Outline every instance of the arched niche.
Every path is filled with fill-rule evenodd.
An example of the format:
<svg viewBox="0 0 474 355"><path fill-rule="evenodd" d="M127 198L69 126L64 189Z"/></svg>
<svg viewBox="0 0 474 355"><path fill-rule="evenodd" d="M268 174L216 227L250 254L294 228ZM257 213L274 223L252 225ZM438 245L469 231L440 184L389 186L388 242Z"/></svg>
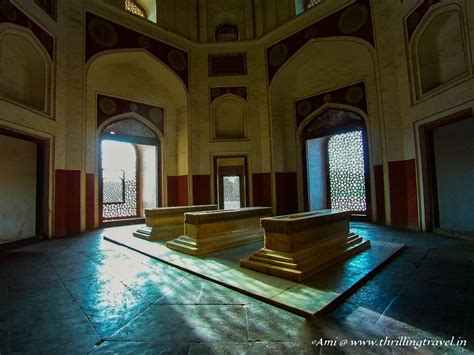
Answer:
<svg viewBox="0 0 474 355"><path fill-rule="evenodd" d="M188 154L188 93L185 85L179 77L164 64L143 49L135 51L114 51L104 52L90 59L87 66L87 131L86 170L95 173L97 185L99 170L98 166L97 99L98 93L132 102L141 103L164 108L164 133L161 146L162 164L162 174L163 178L161 199L162 205L166 205L167 197L167 176L176 176L188 174L189 159ZM133 105L130 105L131 114L138 116L133 110ZM98 203L98 198L96 194L96 207Z"/></svg>
<svg viewBox="0 0 474 355"><path fill-rule="evenodd" d="M156 208L162 204L162 184L163 180L162 171L162 145L163 137L157 127L143 117L133 112L129 112L111 118L102 123L97 130L100 155L99 164L99 212L100 224L109 223L118 219L131 219L144 217L144 208Z"/></svg>
<svg viewBox="0 0 474 355"><path fill-rule="evenodd" d="M300 99L329 91L361 81L365 81L368 106L368 117L375 118L379 116L378 99L376 95L378 78L376 72L376 62L374 50L369 44L362 40L343 38L328 38L330 39L313 40L309 42L280 68L272 81L270 88L270 95L274 162L277 171L297 171L296 157L299 153L295 150L297 145L294 102ZM379 120L370 118L367 122L370 146L376 148L371 153L378 165L381 161L381 150L379 130Z"/></svg>
<svg viewBox="0 0 474 355"><path fill-rule="evenodd" d="M247 102L238 96L230 94L226 94L215 100L211 105L211 115L212 123L211 127L212 131L212 139L216 141L225 140L243 140L248 138L247 121Z"/></svg>
<svg viewBox="0 0 474 355"><path fill-rule="evenodd" d="M365 82L365 98L367 105L367 112L358 111L366 123L368 147L367 151L371 170L373 165L381 165L383 160L382 141L385 137L381 136L381 110L377 93L379 83L376 54L374 49L368 42L354 38L344 37L312 39L286 62L278 71L274 77L270 86L272 159L274 170L279 173L296 173L297 186L292 190L292 194L298 196L298 207L299 211L304 211L303 171L296 119L295 102L302 99L329 92L361 81ZM370 174L371 204L373 219L376 215L375 190L374 174ZM325 105L320 108L330 107L344 109L347 106L333 101L329 94ZM273 194L279 195L277 180Z"/></svg>
<svg viewBox="0 0 474 355"><path fill-rule="evenodd" d="M18 28L4 28L0 27L0 90L1 94L10 99L19 103L24 104L42 112L49 112L50 104L51 62L46 51L34 36L28 31Z"/></svg>
<svg viewBox="0 0 474 355"><path fill-rule="evenodd" d="M352 210L353 215L370 219L371 212L370 183L370 164L368 150L367 130L365 120L365 114L355 107L343 105L325 105L310 114L302 123L298 129L298 149L301 153L300 162L302 170L304 210L314 210L311 206L315 189L309 186L317 185L317 209L331 208ZM338 163L343 165L338 167L336 175L339 175L337 181L333 181L330 148L332 140L358 132L360 141L359 145L353 143L348 146L338 148L346 156ZM342 197L341 192L345 190L354 199L353 191L363 192L358 200L352 200L344 201L347 196ZM363 162L354 162L352 156L357 150L360 154ZM353 139L343 139L343 143L348 144ZM356 164L358 174L354 174L353 168ZM338 196L341 201L333 206L334 200L338 201Z"/></svg>
<svg viewBox="0 0 474 355"><path fill-rule="evenodd" d="M467 43L464 29L462 11L460 7L455 4L435 8L428 13L422 21L415 32L412 41L412 51L417 92L418 98L438 88L455 81L469 72Z"/></svg>
<svg viewBox="0 0 474 355"><path fill-rule="evenodd" d="M238 25L237 18L234 14L228 12L224 12L216 16L214 20L214 37L215 41L231 41L239 39L239 29Z"/></svg>

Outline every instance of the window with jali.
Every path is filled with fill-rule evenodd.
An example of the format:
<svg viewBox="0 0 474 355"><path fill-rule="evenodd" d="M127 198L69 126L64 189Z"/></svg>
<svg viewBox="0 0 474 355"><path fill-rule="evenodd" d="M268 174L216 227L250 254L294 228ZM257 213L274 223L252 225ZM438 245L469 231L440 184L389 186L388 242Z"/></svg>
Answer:
<svg viewBox="0 0 474 355"><path fill-rule="evenodd" d="M224 25L218 28L217 28L215 36L216 36L216 41L219 42L230 41L234 41L238 40L238 30L237 26L231 25Z"/></svg>
<svg viewBox="0 0 474 355"><path fill-rule="evenodd" d="M335 135L330 138L328 144L329 168L330 191L331 201L331 208L338 210L348 210L354 212L366 213L367 208L366 203L365 173L364 164L364 154L362 130L347 133Z"/></svg>
<svg viewBox="0 0 474 355"><path fill-rule="evenodd" d="M137 217L137 206L137 154L133 144L122 142L103 140L102 145L102 216L103 220L110 220L129 217Z"/></svg>
<svg viewBox="0 0 474 355"><path fill-rule="evenodd" d="M322 0L308 0L306 3L306 10L307 10L322 3L324 1Z"/></svg>
<svg viewBox="0 0 474 355"><path fill-rule="evenodd" d="M147 18L147 15L145 11L136 1L132 0L125 0L125 9L129 12L135 15L143 18Z"/></svg>
<svg viewBox="0 0 474 355"><path fill-rule="evenodd" d="M240 208L241 204L240 189L240 180L239 176L224 176L223 181L224 205L224 209L236 209Z"/></svg>

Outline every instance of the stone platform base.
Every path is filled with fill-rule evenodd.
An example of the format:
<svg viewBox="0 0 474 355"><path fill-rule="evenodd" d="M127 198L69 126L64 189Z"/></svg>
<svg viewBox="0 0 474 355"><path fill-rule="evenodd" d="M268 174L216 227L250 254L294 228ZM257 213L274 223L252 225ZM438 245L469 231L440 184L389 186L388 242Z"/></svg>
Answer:
<svg viewBox="0 0 474 355"><path fill-rule="evenodd" d="M369 278L399 253L406 246L396 243L371 241L371 248L365 250L350 258L338 262L327 267L324 271L311 276L302 282L297 282L277 277L240 267L239 261L264 247L262 241L208 254L204 257L187 255L167 248L162 240L152 242L133 237L132 233L136 226L115 228L105 231L105 239L166 263L259 300L308 318L313 316L326 314L339 305Z"/></svg>
<svg viewBox="0 0 474 355"><path fill-rule="evenodd" d="M263 240L263 230L260 228L252 230L236 231L232 232L230 237L229 233L215 235L205 238L195 238L183 235L176 239L165 243L168 248L192 255L203 255L212 252L232 248L241 245L257 242Z"/></svg>
<svg viewBox="0 0 474 355"><path fill-rule="evenodd" d="M271 208L267 207L249 207L231 210L205 211L201 212L185 213L184 224L184 234L177 238L165 244L168 248L192 255L202 255L216 251L223 250L258 241L263 240L263 230L260 226L260 219L271 215Z"/></svg>
<svg viewBox="0 0 474 355"><path fill-rule="evenodd" d="M258 251L248 258L240 260L241 266L249 269L299 282L337 262L344 260L370 247L370 241L364 240L359 236L351 232L345 245L336 247L330 250L325 250L318 254L313 251L307 255L298 255L279 252L263 248Z"/></svg>
<svg viewBox="0 0 474 355"><path fill-rule="evenodd" d="M140 228L132 234L133 236L147 240L170 239L175 237L183 232L183 228L180 224L180 226L176 226L162 227L158 230L159 229L149 226L145 226Z"/></svg>

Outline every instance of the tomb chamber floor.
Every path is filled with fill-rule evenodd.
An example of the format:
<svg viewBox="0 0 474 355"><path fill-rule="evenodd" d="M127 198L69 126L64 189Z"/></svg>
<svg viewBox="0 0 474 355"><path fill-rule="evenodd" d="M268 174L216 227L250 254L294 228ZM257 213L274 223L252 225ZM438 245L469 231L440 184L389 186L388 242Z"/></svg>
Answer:
<svg viewBox="0 0 474 355"><path fill-rule="evenodd" d="M415 352L413 348L392 346L328 346L323 349L311 343L320 339L354 339L377 340L385 338L410 337L414 339L466 339L467 345L461 348L443 347L421 347L418 353L472 353L474 349L474 241L452 238L434 234L403 231L364 223L352 223L351 230L372 241L407 244L407 248L360 287L339 306L325 315L306 319L129 249L107 241L102 237L117 229L111 228L25 246L0 254L0 353L118 353L228 354L257 353L265 354L284 353L307 354L332 352L359 353L400 353Z"/></svg>

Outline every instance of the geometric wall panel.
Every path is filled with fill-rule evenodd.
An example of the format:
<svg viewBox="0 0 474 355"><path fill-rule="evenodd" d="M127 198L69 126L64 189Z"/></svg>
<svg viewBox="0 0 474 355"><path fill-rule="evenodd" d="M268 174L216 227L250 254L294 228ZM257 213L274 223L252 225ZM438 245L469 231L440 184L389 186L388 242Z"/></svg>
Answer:
<svg viewBox="0 0 474 355"><path fill-rule="evenodd" d="M53 60L54 54L54 38L50 34L45 31L38 25L29 17L20 10L13 5L10 0L0 0L0 23L12 23L17 25L23 27L30 29L33 33L36 36L48 53L52 61Z"/></svg>
<svg viewBox="0 0 474 355"><path fill-rule="evenodd" d="M341 10L305 27L292 35L266 48L268 79L270 83L279 69L287 61L301 48L312 39L317 38L344 36L358 37L366 41L375 46L373 30L370 0L360 0Z"/></svg>
<svg viewBox="0 0 474 355"><path fill-rule="evenodd" d="M364 82L357 83L334 90L322 93L299 100L295 102L296 122L298 128L308 115L327 103L343 104L356 107L367 113L367 108L365 84Z"/></svg>
<svg viewBox="0 0 474 355"><path fill-rule="evenodd" d="M131 49L143 49L149 52L167 66L179 76L187 87L188 85L188 54L184 51L175 47L110 21L88 12L86 14L86 50L85 61L87 62L90 58L99 53L106 50Z"/></svg>
<svg viewBox="0 0 474 355"><path fill-rule="evenodd" d="M150 105L142 103L99 94L97 94L97 127L101 125L105 121L110 118L117 115L132 112L134 112L146 119L159 129L164 137L164 109L160 107Z"/></svg>

